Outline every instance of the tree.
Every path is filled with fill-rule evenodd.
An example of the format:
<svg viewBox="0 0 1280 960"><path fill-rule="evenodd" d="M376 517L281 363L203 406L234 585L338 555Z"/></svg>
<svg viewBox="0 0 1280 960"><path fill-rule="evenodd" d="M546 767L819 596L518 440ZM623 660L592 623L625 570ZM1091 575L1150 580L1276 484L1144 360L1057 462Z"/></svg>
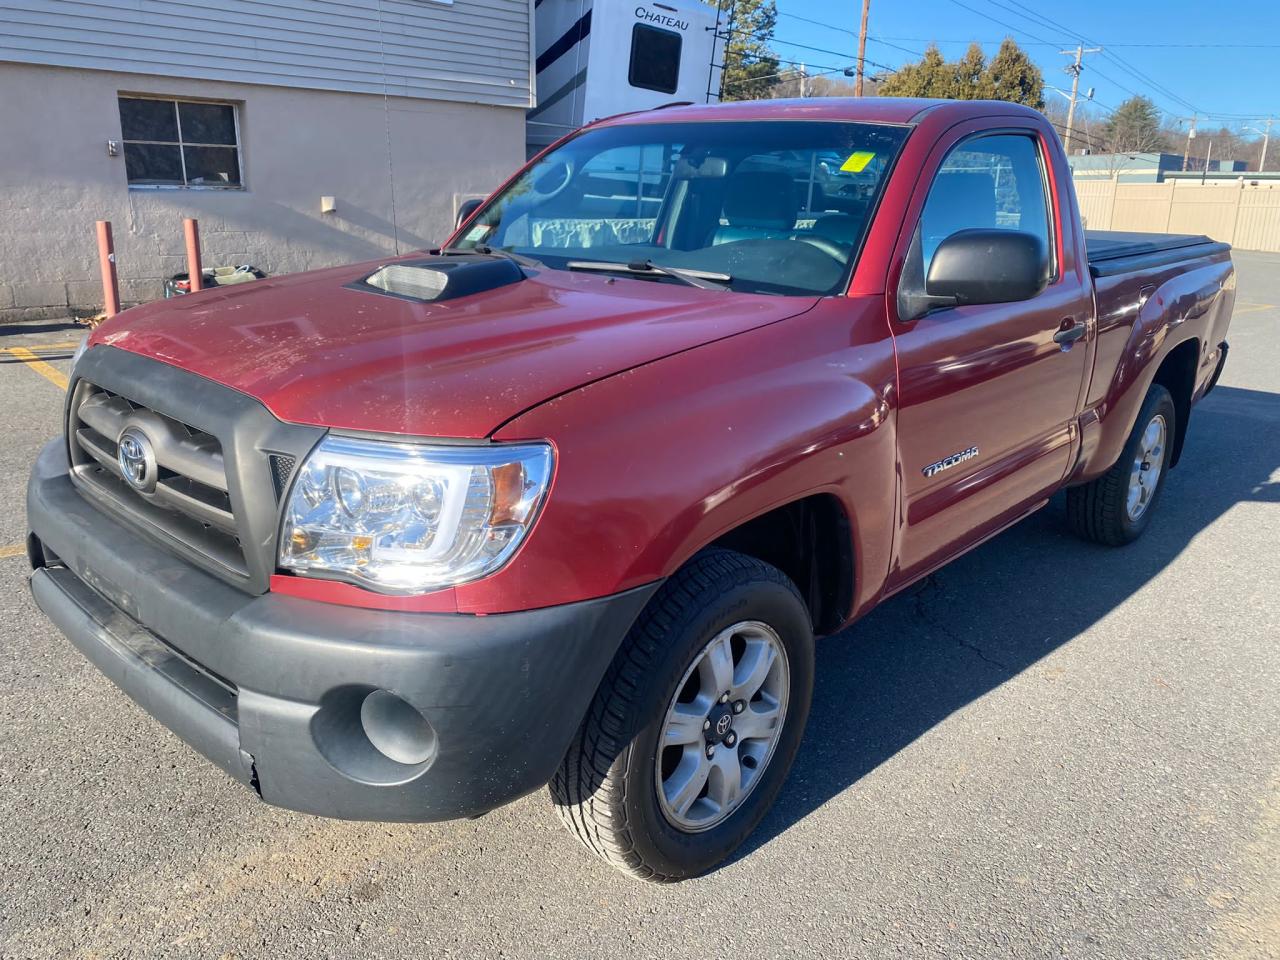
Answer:
<svg viewBox="0 0 1280 960"><path fill-rule="evenodd" d="M810 75L802 79L798 69L788 69L783 71L777 82L769 91L770 98L826 97L854 97L854 85L845 78L819 75ZM875 80L867 76L864 81L864 88L868 91L867 95L875 96Z"/></svg>
<svg viewBox="0 0 1280 960"><path fill-rule="evenodd" d="M1212 155L1214 159L1226 162L1244 158L1246 151L1245 140L1241 135L1227 126L1221 126L1215 131L1204 130L1205 140L1213 143ZM1207 155L1207 143L1204 151Z"/></svg>
<svg viewBox="0 0 1280 960"><path fill-rule="evenodd" d="M961 59L953 63L945 60L936 45L930 44L920 62L907 64L885 79L879 90L879 95L952 99L997 99L1020 103L1039 109L1044 108L1042 73L1011 38L1006 38L993 59L988 64L979 44L972 44Z"/></svg>
<svg viewBox="0 0 1280 960"><path fill-rule="evenodd" d="M1040 70L1012 38L1006 37L988 67L986 77L990 87L988 95L992 98L1021 104L1040 110L1044 107L1044 80Z"/></svg>
<svg viewBox="0 0 1280 960"><path fill-rule="evenodd" d="M897 97L949 98L954 94L956 86L956 76L954 67L946 62L936 44L929 44L920 63L908 63L886 78L880 86L879 95Z"/></svg>
<svg viewBox="0 0 1280 960"><path fill-rule="evenodd" d="M761 99L768 96L779 75L779 61L769 45L777 22L776 0L706 0L721 11L721 33L728 33L728 44L724 56L721 84L721 101Z"/></svg>
<svg viewBox="0 0 1280 960"><path fill-rule="evenodd" d="M949 98L962 100L975 99L989 99L992 95L992 89L987 69L987 61L980 45L974 42L969 47L965 54L954 66L954 89Z"/></svg>
<svg viewBox="0 0 1280 960"><path fill-rule="evenodd" d="M1210 158L1210 145L1212 145L1211 156L1213 161L1226 163L1236 160L1246 161L1246 169L1257 170L1261 151L1261 139L1247 140L1241 133L1224 126L1214 129L1202 125L1198 128L1196 137L1190 140L1188 155L1188 169L1195 171L1204 170ZM1168 148L1180 153L1187 145L1185 129L1176 132L1176 136L1169 136L1168 131L1163 131Z"/></svg>
<svg viewBox="0 0 1280 960"><path fill-rule="evenodd" d="M1110 150L1117 153L1163 152L1169 147L1162 130L1159 110L1151 99L1144 96L1136 95L1122 102L1103 125L1103 132Z"/></svg>

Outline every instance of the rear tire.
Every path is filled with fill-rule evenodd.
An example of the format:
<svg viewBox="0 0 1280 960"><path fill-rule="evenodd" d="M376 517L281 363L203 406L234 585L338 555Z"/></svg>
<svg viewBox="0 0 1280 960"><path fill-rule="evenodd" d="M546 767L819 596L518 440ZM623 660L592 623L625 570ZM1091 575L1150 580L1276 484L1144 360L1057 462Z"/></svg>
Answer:
<svg viewBox="0 0 1280 960"><path fill-rule="evenodd" d="M797 752L811 703L814 669L814 643L809 613L794 584L775 567L736 552L714 549L699 554L661 587L632 628L600 686L576 738L549 788L561 820L591 852L628 875L652 882L672 882L701 874L727 858L759 824L782 786Z"/></svg>
<svg viewBox="0 0 1280 960"><path fill-rule="evenodd" d="M1073 531L1084 539L1112 546L1124 545L1137 539L1146 528L1164 485L1177 426L1175 405L1169 391L1161 384L1153 384L1145 398L1134 427L1116 464L1103 475L1086 484L1067 489L1067 516Z"/></svg>

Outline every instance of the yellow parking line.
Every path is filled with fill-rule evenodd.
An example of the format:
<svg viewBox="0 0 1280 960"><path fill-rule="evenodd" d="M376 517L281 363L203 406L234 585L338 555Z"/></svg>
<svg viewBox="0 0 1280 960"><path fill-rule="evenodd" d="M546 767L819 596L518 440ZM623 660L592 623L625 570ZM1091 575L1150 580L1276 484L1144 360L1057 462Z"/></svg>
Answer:
<svg viewBox="0 0 1280 960"><path fill-rule="evenodd" d="M6 559L21 556L25 556L26 552L25 544L21 543L0 547L0 559Z"/></svg>
<svg viewBox="0 0 1280 960"><path fill-rule="evenodd" d="M35 344L24 344L23 348L33 352L56 351L75 348L79 345L79 341L67 341L62 342Z"/></svg>
<svg viewBox="0 0 1280 960"><path fill-rule="evenodd" d="M1276 309L1276 305L1261 303L1247 303L1237 305L1233 311L1233 315L1237 315L1265 310Z"/></svg>
<svg viewBox="0 0 1280 960"><path fill-rule="evenodd" d="M57 369L41 359L27 348L19 347L6 348L9 354L22 361L31 369L65 391L68 386L68 378Z"/></svg>

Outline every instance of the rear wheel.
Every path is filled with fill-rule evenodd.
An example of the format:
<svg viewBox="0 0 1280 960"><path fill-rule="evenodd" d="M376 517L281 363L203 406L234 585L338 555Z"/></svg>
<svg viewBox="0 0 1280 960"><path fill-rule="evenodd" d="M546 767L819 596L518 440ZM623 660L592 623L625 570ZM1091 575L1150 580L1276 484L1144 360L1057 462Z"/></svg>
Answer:
<svg viewBox="0 0 1280 960"><path fill-rule="evenodd" d="M1132 432L1118 461L1107 473L1086 484L1067 490L1067 515L1074 531L1086 539L1110 545L1122 545L1136 540L1146 528L1167 474L1176 424L1176 410L1171 396L1165 387L1155 383L1148 392Z"/></svg>
<svg viewBox="0 0 1280 960"><path fill-rule="evenodd" d="M714 550L700 554L659 590L631 631L599 689L578 736L551 784L552 797L564 822L588 849L619 869L641 879L666 883L703 873L726 858L758 824L781 787L797 751L809 709L813 680L813 637L808 611L791 581L773 566L732 551Z"/></svg>

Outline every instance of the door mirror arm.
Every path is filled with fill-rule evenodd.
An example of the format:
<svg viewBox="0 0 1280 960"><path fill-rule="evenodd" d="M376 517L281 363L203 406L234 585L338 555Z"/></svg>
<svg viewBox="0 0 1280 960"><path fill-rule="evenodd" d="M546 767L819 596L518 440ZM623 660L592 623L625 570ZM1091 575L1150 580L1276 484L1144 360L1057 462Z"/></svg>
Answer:
<svg viewBox="0 0 1280 960"><path fill-rule="evenodd" d="M483 203L484 199L472 197L465 200L459 204L455 223L455 229L460 228Z"/></svg>
<svg viewBox="0 0 1280 960"><path fill-rule="evenodd" d="M899 319L903 322L910 322L920 318L936 310L952 308L961 304L953 297L936 296L917 291L912 291L904 289L899 291L898 302L898 311Z"/></svg>
<svg viewBox="0 0 1280 960"><path fill-rule="evenodd" d="M899 321L905 323L914 321L935 310L948 308L959 305L954 297L932 295L927 292L923 272L923 259L921 251L920 232L917 228L909 249L899 284L896 300Z"/></svg>

